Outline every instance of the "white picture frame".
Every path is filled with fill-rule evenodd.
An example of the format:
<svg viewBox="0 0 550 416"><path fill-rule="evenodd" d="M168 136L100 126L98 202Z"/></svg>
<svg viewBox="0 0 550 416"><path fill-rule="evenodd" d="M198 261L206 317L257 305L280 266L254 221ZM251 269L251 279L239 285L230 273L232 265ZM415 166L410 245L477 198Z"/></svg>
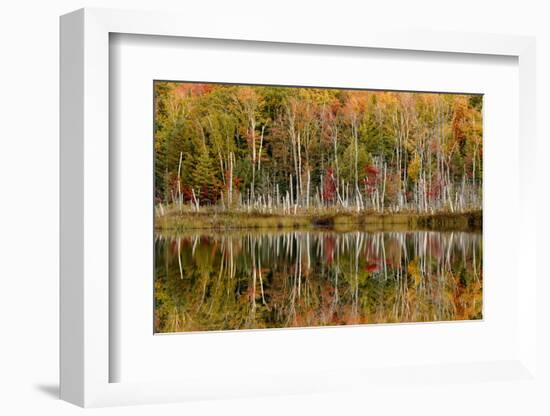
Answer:
<svg viewBox="0 0 550 416"><path fill-rule="evenodd" d="M488 379L537 382L536 293L535 241L536 219L533 213L535 189L531 179L535 171L535 90L535 42L533 38L515 36L457 33L403 32L356 29L329 35L322 31L302 33L299 28L286 28L282 33L275 24L266 24L242 34L235 33L233 23L220 20L208 26L176 14L94 9L83 9L61 17L61 311L60 361L61 365L61 398L81 406L98 406L190 400L200 398L234 397L270 394L336 391L354 386L393 383L396 377L402 379L414 374L411 378L429 383L442 378L475 383ZM303 374L281 374L261 383L253 382L231 383L231 377L221 374L217 382L204 378L179 381L143 382L138 383L110 382L109 364L116 359L109 347L110 298L109 215L110 166L109 149L109 36L114 33L281 43L286 44L327 45L338 47L375 48L460 54L504 55L517 58L519 69L519 186L520 203L518 223L517 262L522 275L517 294L518 349L515 355L506 360L465 363L418 364L414 369L371 368L368 372L343 368L332 371L323 377L314 372Z"/></svg>

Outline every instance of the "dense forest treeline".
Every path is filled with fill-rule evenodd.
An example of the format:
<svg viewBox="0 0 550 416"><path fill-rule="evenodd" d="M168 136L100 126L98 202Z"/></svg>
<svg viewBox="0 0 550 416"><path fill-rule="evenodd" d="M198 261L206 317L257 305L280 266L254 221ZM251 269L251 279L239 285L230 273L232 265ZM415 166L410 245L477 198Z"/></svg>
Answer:
<svg viewBox="0 0 550 416"><path fill-rule="evenodd" d="M157 210L161 215L168 210L202 210L204 206L214 206L220 209L294 213L298 210L328 209L387 212L409 211L422 212L460 212L482 208L482 97L477 95L389 92L350 90L162 82L155 82L155 194Z"/></svg>

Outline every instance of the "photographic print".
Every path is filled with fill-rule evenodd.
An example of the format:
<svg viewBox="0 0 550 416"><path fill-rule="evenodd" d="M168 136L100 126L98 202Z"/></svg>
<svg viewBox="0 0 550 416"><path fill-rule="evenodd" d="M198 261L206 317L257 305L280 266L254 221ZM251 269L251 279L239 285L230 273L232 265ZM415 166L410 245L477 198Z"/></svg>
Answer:
<svg viewBox="0 0 550 416"><path fill-rule="evenodd" d="M481 95L300 87L154 81L154 333L471 320L482 319L483 261L482 244L483 130Z"/></svg>

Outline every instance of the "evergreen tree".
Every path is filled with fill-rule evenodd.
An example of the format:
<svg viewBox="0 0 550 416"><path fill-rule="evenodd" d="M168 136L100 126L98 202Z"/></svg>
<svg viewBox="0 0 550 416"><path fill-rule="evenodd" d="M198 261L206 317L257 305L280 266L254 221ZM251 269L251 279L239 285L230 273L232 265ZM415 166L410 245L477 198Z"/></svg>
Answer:
<svg viewBox="0 0 550 416"><path fill-rule="evenodd" d="M214 166L213 160L209 153L205 145L198 147L198 153L194 159L194 166L191 173L193 186L196 194L203 204L206 202L212 204L216 202L219 198L221 188L219 179L216 175L216 170Z"/></svg>

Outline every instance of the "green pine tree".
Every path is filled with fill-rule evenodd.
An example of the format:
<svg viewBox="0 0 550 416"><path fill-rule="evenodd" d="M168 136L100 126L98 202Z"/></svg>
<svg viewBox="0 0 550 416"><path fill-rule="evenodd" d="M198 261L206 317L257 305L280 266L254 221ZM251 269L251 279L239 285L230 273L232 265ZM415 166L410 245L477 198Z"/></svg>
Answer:
<svg viewBox="0 0 550 416"><path fill-rule="evenodd" d="M191 173L194 187L198 198L200 198L201 202L214 203L218 198L220 190L220 182L217 176L213 158L210 155L206 146L200 145L198 148L198 153L194 159L195 164Z"/></svg>

